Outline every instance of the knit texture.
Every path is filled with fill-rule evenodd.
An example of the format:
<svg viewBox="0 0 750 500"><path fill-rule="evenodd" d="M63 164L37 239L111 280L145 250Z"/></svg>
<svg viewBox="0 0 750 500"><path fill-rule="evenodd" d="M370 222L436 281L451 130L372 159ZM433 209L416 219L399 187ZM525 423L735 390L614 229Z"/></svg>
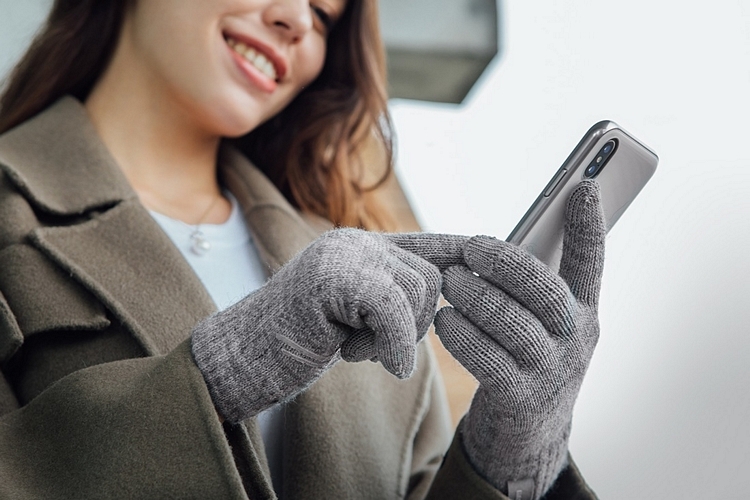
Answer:
<svg viewBox="0 0 750 500"><path fill-rule="evenodd" d="M439 269L425 260L398 247L383 235L354 229L337 229L324 234L285 265L262 287L233 306L202 321L192 331L192 351L219 412L229 421L237 422L255 415L274 404L288 400L310 385L341 358L348 361L377 360L390 372L400 378L408 378L415 369L417 343L428 330L435 313L442 283Z"/></svg>
<svg viewBox="0 0 750 500"><path fill-rule="evenodd" d="M472 237L464 247L465 266L453 266L444 273L443 295L452 306L441 309L435 319L436 331L445 346L481 383L469 410L458 428L464 449L480 474L501 490L507 491L508 482L525 485L521 498L540 499L567 464L567 447L574 403L599 335L597 309L604 256L605 226L598 183L585 180L574 190L567 206L562 260L559 275L529 253L513 245L486 236Z"/></svg>

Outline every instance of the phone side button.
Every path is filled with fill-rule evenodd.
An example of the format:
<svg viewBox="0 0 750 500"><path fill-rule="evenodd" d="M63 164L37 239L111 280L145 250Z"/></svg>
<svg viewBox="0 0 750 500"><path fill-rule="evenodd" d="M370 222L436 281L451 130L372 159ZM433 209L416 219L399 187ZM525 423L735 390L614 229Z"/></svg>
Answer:
<svg viewBox="0 0 750 500"><path fill-rule="evenodd" d="M557 173L557 174L549 184L547 189L544 192L543 197L549 197L564 177L567 172L567 169L563 169Z"/></svg>

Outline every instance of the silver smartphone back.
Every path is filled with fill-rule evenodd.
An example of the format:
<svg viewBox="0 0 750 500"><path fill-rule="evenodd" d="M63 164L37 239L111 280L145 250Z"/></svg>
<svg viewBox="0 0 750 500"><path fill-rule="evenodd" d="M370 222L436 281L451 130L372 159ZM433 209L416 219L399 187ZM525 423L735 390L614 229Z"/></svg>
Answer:
<svg viewBox="0 0 750 500"><path fill-rule="evenodd" d="M659 160L655 153L612 121L603 121L594 125L585 135L506 240L511 243L521 246L557 271L561 260L565 208L571 192L580 181L587 178L595 178L601 187L603 205L608 232L617 221L654 173Z"/></svg>

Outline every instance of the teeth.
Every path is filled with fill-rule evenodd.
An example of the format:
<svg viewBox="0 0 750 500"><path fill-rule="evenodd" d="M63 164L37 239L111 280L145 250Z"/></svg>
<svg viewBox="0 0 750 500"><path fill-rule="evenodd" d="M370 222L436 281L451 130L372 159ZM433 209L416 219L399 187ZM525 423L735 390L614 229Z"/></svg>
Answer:
<svg viewBox="0 0 750 500"><path fill-rule="evenodd" d="M248 50L244 53L245 58L254 63L257 59L259 55L256 50L252 48L248 48Z"/></svg>
<svg viewBox="0 0 750 500"><path fill-rule="evenodd" d="M270 79L275 80L277 79L277 74L274 66L264 54L260 53L253 48L246 45L232 38L227 38L227 43L233 50L241 55L249 62Z"/></svg>

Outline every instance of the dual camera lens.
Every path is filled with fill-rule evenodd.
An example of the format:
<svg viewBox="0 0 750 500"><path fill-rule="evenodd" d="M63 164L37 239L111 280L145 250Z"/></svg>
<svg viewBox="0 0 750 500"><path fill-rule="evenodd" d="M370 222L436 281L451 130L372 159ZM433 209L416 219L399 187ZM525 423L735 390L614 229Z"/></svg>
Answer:
<svg viewBox="0 0 750 500"><path fill-rule="evenodd" d="M596 177L601 171L614 153L617 147L617 141L613 139L607 142L598 152L594 158L593 162L587 167L584 173L585 177L590 178Z"/></svg>

